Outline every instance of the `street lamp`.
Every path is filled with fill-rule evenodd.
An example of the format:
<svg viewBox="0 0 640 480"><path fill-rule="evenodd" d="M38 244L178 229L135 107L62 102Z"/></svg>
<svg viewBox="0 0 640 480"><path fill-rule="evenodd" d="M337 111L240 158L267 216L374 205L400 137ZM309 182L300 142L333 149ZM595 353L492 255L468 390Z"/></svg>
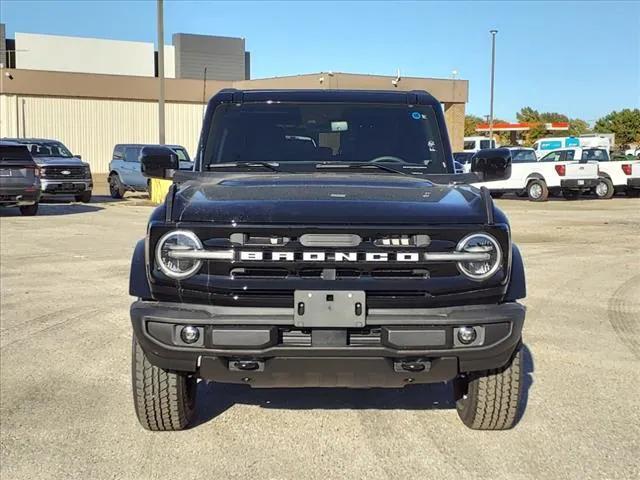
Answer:
<svg viewBox="0 0 640 480"><path fill-rule="evenodd" d="M157 24L158 46L158 66L159 88L158 115L159 114L158 122L159 126L159 144L165 144L165 90L164 67L164 33L163 10L163 0L157 0Z"/></svg>
<svg viewBox="0 0 640 480"><path fill-rule="evenodd" d="M492 142L493 138L494 107L494 87L495 65L495 41L498 30L492 29L490 32L492 36L492 54L491 71L490 94L490 109L489 130L490 136L489 134L490 145L493 146Z"/></svg>

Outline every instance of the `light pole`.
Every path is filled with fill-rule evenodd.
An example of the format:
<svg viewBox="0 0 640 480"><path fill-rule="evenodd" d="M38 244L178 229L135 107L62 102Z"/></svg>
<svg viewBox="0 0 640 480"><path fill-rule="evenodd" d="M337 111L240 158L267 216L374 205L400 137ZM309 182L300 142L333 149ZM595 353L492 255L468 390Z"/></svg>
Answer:
<svg viewBox="0 0 640 480"><path fill-rule="evenodd" d="M495 41L498 30L492 29L490 32L492 36L492 52L491 71L490 94L490 107L489 130L490 136L489 134L490 145L493 146L492 139L493 141L493 133L494 111L494 87L495 65Z"/></svg>
<svg viewBox="0 0 640 480"><path fill-rule="evenodd" d="M159 144L165 145L165 94L164 71L164 37L163 14L163 0L157 0L157 23L158 45L158 66L159 88L158 116L159 124Z"/></svg>

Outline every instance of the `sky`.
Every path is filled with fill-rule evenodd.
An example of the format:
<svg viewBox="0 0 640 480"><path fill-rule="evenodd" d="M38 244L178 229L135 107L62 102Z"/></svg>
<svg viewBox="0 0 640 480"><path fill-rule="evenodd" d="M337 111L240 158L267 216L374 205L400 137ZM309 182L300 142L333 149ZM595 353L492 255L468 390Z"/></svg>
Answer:
<svg viewBox="0 0 640 480"><path fill-rule="evenodd" d="M218 2L165 0L165 41L170 44L172 33L191 33L243 37L251 54L251 76L257 78L329 71L370 74L394 75L399 67L402 76L451 78L454 70L470 84L467 113L483 116L489 113L491 47L490 29L496 28L495 117L515 121L515 114L521 107L530 106L541 111L555 111L592 122L613 110L640 108L640 2L520 2L374 2L366 1L344 2ZM151 42L156 40L156 0L128 1L55 1L1 0L0 5L0 22L5 23L8 39L16 32L52 34Z"/></svg>

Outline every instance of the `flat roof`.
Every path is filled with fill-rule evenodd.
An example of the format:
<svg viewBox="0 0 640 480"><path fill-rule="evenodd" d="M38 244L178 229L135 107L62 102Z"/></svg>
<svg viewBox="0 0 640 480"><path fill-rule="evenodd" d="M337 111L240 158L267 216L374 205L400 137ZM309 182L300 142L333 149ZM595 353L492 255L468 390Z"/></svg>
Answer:
<svg viewBox="0 0 640 480"><path fill-rule="evenodd" d="M0 94L105 99L120 99L146 101L158 101L159 78L151 77L95 74L16 69L3 69L0 81ZM392 82L396 78L392 76L364 75L345 73L320 73L249 80L229 81L207 80L204 95L204 102L224 88L251 89L375 90L384 90L392 92L424 90L443 103L466 103L468 99L468 81L463 80L404 77L399 80L396 87ZM203 89L205 85L202 80L165 78L165 98L166 102L187 103L203 103Z"/></svg>

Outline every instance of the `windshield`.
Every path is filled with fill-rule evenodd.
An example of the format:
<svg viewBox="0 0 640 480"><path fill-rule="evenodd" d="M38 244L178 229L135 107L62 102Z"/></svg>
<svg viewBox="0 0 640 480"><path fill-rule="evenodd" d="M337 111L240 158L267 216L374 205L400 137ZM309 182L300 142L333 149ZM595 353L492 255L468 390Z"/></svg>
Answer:
<svg viewBox="0 0 640 480"><path fill-rule="evenodd" d="M52 157L69 158L73 157L72 153L61 143L38 143L34 142L32 143L26 143L27 146L31 153L35 157Z"/></svg>
<svg viewBox="0 0 640 480"><path fill-rule="evenodd" d="M216 109L206 143L203 159L204 170L211 164L245 162L277 162L281 165L299 162L369 162L373 161L422 167L424 173L449 173L445 161L435 113L430 106L333 103L246 103L242 104L223 104Z"/></svg>

